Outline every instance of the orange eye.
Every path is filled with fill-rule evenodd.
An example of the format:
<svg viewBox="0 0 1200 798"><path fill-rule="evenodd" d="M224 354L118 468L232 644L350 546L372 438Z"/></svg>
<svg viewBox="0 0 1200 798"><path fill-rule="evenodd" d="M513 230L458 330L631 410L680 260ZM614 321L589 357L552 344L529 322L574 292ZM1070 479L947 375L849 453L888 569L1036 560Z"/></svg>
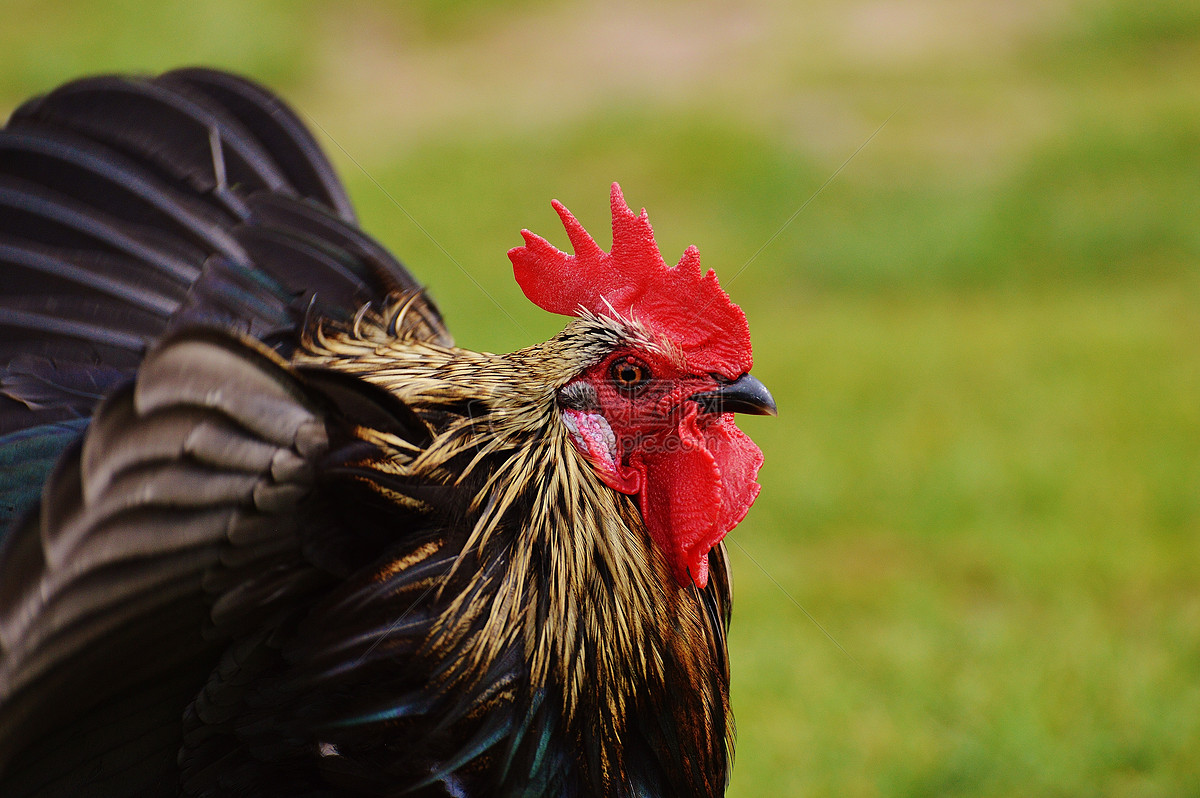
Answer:
<svg viewBox="0 0 1200 798"><path fill-rule="evenodd" d="M627 395L634 395L648 383L651 377L650 369L646 364L630 356L616 359L610 367L610 376L613 382L619 390Z"/></svg>

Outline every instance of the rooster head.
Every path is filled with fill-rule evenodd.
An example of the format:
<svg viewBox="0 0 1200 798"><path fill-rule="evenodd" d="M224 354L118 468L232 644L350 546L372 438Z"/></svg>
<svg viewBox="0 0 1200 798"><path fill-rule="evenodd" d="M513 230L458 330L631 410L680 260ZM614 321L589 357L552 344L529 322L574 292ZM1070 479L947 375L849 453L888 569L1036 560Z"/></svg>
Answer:
<svg viewBox="0 0 1200 798"><path fill-rule="evenodd" d="M613 245L606 253L561 203L553 202L576 254L568 255L527 230L521 232L526 244L508 251L518 283L531 301L549 312L580 317L605 333L606 347L558 390L558 406L575 447L589 460L600 479L614 490L637 497L650 537L665 555L679 584L707 585L709 552L744 517L760 490L755 478L763 460L759 448L734 424L733 413L776 414L775 404L767 388L749 374L753 359L745 314L721 288L713 271L702 272L698 250L690 246L675 267L668 267L658 249L645 210L635 215L614 182L611 193Z"/></svg>

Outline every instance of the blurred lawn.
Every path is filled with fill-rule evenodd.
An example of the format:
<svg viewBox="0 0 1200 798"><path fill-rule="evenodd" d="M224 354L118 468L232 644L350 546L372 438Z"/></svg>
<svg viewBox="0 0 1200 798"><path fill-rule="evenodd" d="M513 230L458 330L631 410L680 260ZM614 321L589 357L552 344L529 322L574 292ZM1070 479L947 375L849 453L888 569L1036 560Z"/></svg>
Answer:
<svg viewBox="0 0 1200 798"><path fill-rule="evenodd" d="M282 90L321 128L367 224L431 286L463 344L492 350L520 347L553 333L562 322L530 307L513 284L505 253L527 226L566 246L547 201L558 196L597 233L605 229L607 183L620 179L632 204L647 206L667 257L694 242L752 320L759 374L777 395L781 417L743 422L767 454L762 499L730 540L738 593L732 644L740 743L731 796L1187 796L1200 790L1200 103L1200 3L1087 0L993 4L931 0L562 4L547 2L133 2L0 0L0 112L76 74L208 63L239 69Z"/></svg>

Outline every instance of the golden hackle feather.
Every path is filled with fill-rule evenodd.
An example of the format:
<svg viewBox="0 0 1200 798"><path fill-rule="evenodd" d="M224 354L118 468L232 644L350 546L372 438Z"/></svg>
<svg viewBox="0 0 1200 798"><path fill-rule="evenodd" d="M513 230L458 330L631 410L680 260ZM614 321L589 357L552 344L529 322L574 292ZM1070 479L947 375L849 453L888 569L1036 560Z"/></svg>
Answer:
<svg viewBox="0 0 1200 798"><path fill-rule="evenodd" d="M469 685L514 643L522 645L535 690L551 682L563 686L564 717L571 723L584 705L597 712L602 735L612 742L602 750L600 768L612 777L620 765L606 760L621 747L621 720L633 709L629 703L648 688L667 691L668 663L689 682L668 686L700 703L687 711L699 723L716 716L727 720L722 729L702 729L731 751L727 692L712 687L714 673L688 671L716 660L723 664L728 595L713 589L717 617L706 617L701 590L678 587L660 553L652 546L634 499L607 488L572 442L557 405L557 393L570 380L624 343L662 352L671 348L636 322L586 313L549 341L509 354L480 353L434 344L406 334L402 321L408 299L401 297L380 312L365 310L348 326L320 326L311 330L295 362L349 373L388 390L416 412L434 432L429 445L415 453L409 445L390 449L385 438L371 436L389 455L373 467L399 476L461 484L480 471L481 486L471 500L473 525L455 565L442 584L471 567L466 586L449 599L427 642L437 654L455 658L443 679ZM713 562L727 589L723 548Z"/></svg>

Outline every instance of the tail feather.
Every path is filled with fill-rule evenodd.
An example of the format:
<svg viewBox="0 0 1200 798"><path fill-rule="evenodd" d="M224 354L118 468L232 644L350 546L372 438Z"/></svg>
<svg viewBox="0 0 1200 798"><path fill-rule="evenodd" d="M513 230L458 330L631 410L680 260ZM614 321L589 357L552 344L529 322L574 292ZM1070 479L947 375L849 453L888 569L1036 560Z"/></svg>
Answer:
<svg viewBox="0 0 1200 798"><path fill-rule="evenodd" d="M245 211L238 196L241 192L268 190L296 197L297 193L276 162L240 121L222 110L216 102L201 93L180 91L155 80L135 79L119 76L103 76L76 81L20 106L9 121L9 128L21 131L44 129L65 130L99 142L149 166L194 193L213 196L237 216L244 217ZM239 186L237 194L230 187Z"/></svg>
<svg viewBox="0 0 1200 798"><path fill-rule="evenodd" d="M330 214L320 207L309 202L299 202L276 194L258 193L248 197L247 202L252 214L251 224L277 229L308 238L328 249L340 250L350 257L349 264L358 270L361 278L368 281L376 280L388 290L397 293L409 293L421 290L421 286L398 260L382 246L357 228Z"/></svg>
<svg viewBox="0 0 1200 798"><path fill-rule="evenodd" d="M70 197L89 208L104 210L105 214L141 228L158 230L205 250L219 252L247 267L249 262L229 231L235 218L199 197L182 192L132 160L110 148L60 130L40 129L26 133L9 130L0 139L0 172Z"/></svg>
<svg viewBox="0 0 1200 798"><path fill-rule="evenodd" d="M214 325L232 329L281 349L287 349L294 332L299 311L294 305L294 297L270 275L258 270L245 270L217 254L207 260L200 278L191 286L185 299L172 315L168 330L201 325Z"/></svg>
<svg viewBox="0 0 1200 798"><path fill-rule="evenodd" d="M255 261L293 297L293 305L303 306L315 301L321 315L346 318L356 309L371 300L374 294L357 273L344 252L323 246L305 236L262 226L244 226L237 231L239 239Z"/></svg>
<svg viewBox="0 0 1200 798"><path fill-rule="evenodd" d="M269 151L299 195L312 198L332 209L339 218L350 225L355 225L357 220L350 201L334 169L311 134L293 111L267 90L236 75L203 68L186 68L167 73L157 80L171 86L186 86L210 97L243 123Z"/></svg>
<svg viewBox="0 0 1200 798"><path fill-rule="evenodd" d="M58 248L16 238L0 233L0 266L5 278L4 297L65 296L98 295L123 301L132 307L167 318L173 313L186 293L187 286L169 275L156 273L140 262L127 256L97 251L83 251Z"/></svg>
<svg viewBox="0 0 1200 798"><path fill-rule="evenodd" d="M268 91L239 77L204 69L183 69L156 78L101 76L69 83L18 108L0 134L0 435L89 416L108 389L133 375L148 346L171 330L199 324L234 329L289 355L310 316L346 322L367 302L382 308L390 294L415 297L423 324L416 333L443 344L451 343L440 316L403 265L357 228L351 204L331 165L297 115ZM28 495L25 472L0 473L1 489ZM57 430L41 440L61 447L67 441Z"/></svg>
<svg viewBox="0 0 1200 798"><path fill-rule="evenodd" d="M205 256L203 250L165 231L131 224L109 213L47 188L16 178L0 175L0 232L47 244L85 251L113 252L144 262L149 269L169 275L182 283L189 283L199 275L199 267Z"/></svg>

